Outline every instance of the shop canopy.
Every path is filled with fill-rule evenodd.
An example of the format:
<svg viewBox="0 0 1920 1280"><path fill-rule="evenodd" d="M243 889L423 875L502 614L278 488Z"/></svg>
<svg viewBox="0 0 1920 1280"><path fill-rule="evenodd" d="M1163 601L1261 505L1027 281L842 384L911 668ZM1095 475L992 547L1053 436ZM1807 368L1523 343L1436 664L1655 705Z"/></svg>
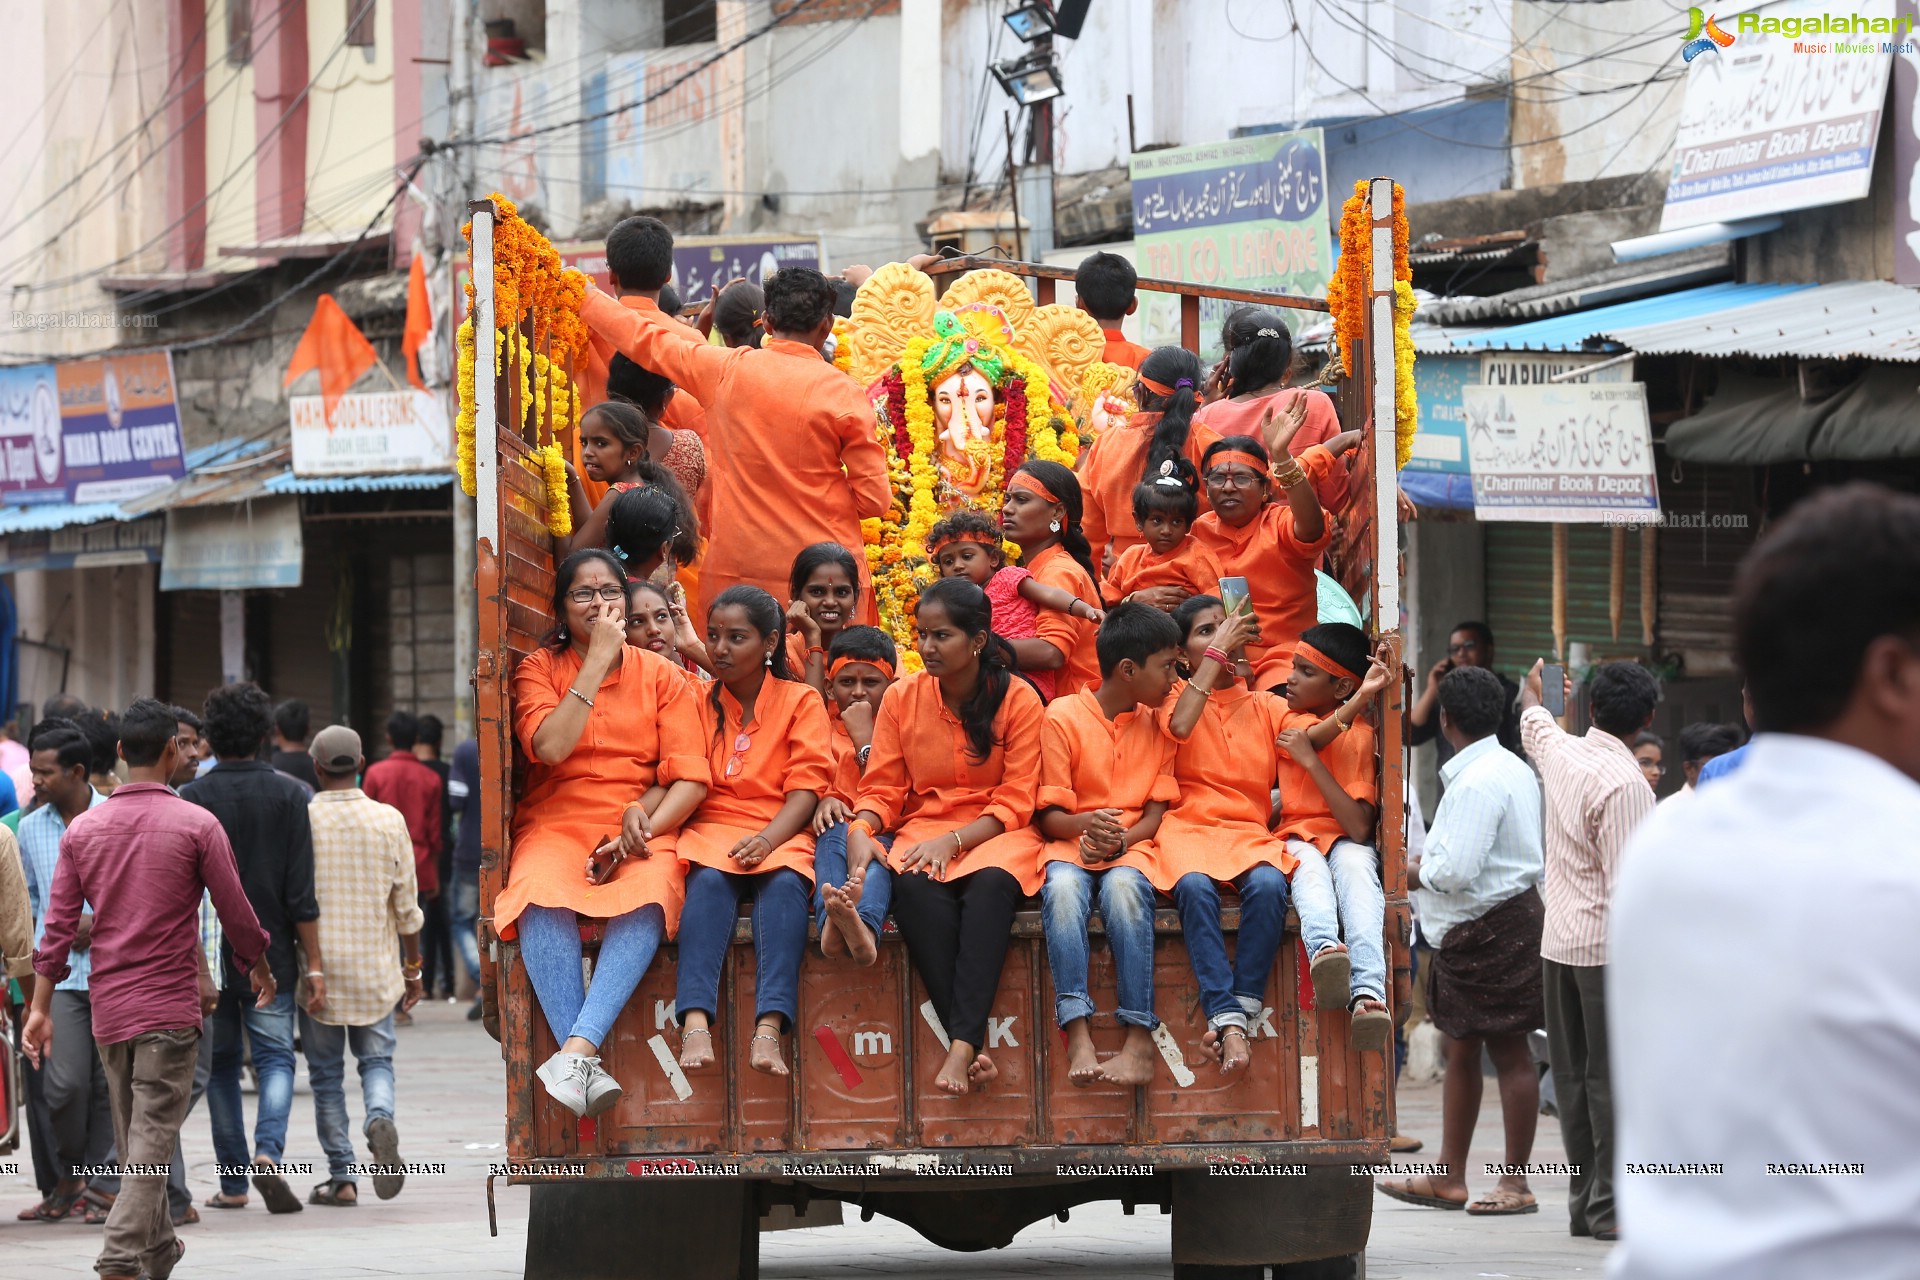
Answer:
<svg viewBox="0 0 1920 1280"><path fill-rule="evenodd" d="M1872 461L1920 456L1920 367L1878 363L1841 388L1813 401L1802 398L1798 379L1761 377L1722 371L1719 388L1698 413L1672 423L1664 442L1671 456L1688 462L1749 466L1808 461Z"/></svg>

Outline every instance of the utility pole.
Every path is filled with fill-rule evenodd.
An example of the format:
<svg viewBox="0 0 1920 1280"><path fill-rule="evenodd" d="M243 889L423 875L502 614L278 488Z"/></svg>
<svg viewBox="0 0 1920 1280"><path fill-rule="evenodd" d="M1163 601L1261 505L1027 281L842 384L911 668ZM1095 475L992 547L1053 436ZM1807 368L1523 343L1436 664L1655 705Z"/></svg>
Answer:
<svg viewBox="0 0 1920 1280"><path fill-rule="evenodd" d="M452 493L453 625L454 736L457 743L475 733L474 699L471 680L476 660L477 631L476 558L477 531L474 500L466 495L456 480ZM458 405L458 365L453 340L462 302L454 268L463 252L459 230L467 203L476 191L476 148L456 144L435 167L441 170L433 187L438 193L436 215L441 219L447 256L433 287L447 290L446 322L438 339L446 344L440 367L448 371L450 392L446 418L453 422ZM476 106L475 57L480 30L479 0L453 0L451 18L449 106L453 141L462 145L475 137Z"/></svg>

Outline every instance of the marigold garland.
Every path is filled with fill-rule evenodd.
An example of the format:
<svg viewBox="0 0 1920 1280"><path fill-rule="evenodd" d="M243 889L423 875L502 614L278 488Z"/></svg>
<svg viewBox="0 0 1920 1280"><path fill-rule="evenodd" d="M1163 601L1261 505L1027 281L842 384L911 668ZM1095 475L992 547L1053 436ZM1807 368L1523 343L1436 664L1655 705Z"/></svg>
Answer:
<svg viewBox="0 0 1920 1280"><path fill-rule="evenodd" d="M1361 179L1343 207L1340 232L1341 250L1335 273L1328 286L1328 300L1337 352L1345 369L1354 370L1352 342L1366 331L1371 288L1372 211L1368 197L1370 182ZM1408 252L1409 230L1404 212L1404 190L1397 183L1393 185L1391 218L1394 267L1393 331L1396 468L1403 468L1409 460L1417 424L1418 403L1410 325L1417 304L1412 289Z"/></svg>
<svg viewBox="0 0 1920 1280"><path fill-rule="evenodd" d="M495 324L495 378L503 371L507 334L513 334L513 364L517 366L520 407L548 439L533 450L532 461L540 467L548 489L547 527L555 536L567 536L572 530L564 454L554 436L578 423L581 406L567 371L586 359L589 337L582 313L588 279L580 272L566 267L548 239L520 217L513 202L497 192L490 197L497 213L493 233ZM475 387L478 348L473 326L474 290L470 279L466 287L469 315L457 334L459 353L459 409L456 418L456 463L463 490L471 496L476 492ZM471 222L461 228L471 247Z"/></svg>

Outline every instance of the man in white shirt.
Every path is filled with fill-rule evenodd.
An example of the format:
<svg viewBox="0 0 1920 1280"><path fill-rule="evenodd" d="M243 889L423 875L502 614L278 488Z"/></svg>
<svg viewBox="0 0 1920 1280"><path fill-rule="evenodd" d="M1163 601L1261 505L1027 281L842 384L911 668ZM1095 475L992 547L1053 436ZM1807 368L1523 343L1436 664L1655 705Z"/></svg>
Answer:
<svg viewBox="0 0 1920 1280"><path fill-rule="evenodd" d="M1537 1203L1523 1174L1502 1176L1495 1190L1470 1201L1465 1164L1482 1096L1481 1054L1484 1046L1497 1070L1506 1136L1505 1164L1523 1167L1530 1158L1539 1105L1538 1078L1525 1037L1543 1022L1540 947L1544 908L1536 887L1543 871L1539 783L1526 764L1498 742L1506 695L1498 677L1481 667L1461 667L1443 676L1438 689L1439 730L1453 749L1441 770L1447 786L1420 858L1409 863L1408 879L1429 951L1428 1013L1445 1040L1446 1066L1440 1163L1447 1173L1377 1184L1391 1198L1429 1207L1460 1208L1477 1215L1537 1213Z"/></svg>
<svg viewBox="0 0 1920 1280"><path fill-rule="evenodd" d="M1541 947L1546 1028L1563 1144L1570 1166L1569 1233L1608 1242L1618 1238L1613 1191L1613 1113L1605 988L1607 920L1619 855L1628 837L1655 809L1655 795L1626 743L1651 723L1660 696L1657 678L1635 662L1619 661L1603 665L1588 684L1589 729L1582 737L1565 733L1541 704L1541 662L1537 662L1521 688L1521 731L1528 757L1539 767L1544 790L1544 923Z"/></svg>
<svg viewBox="0 0 1920 1280"><path fill-rule="evenodd" d="M1621 1211L1629 1232L1613 1260L1612 1280L1895 1280L1920 1268L1920 1097L1912 1082L1920 1051L1920 984L1915 981L1913 937L1920 893L1920 499L1859 483L1806 498L1749 553L1735 580L1735 645L1747 675L1757 737L1739 771L1643 827L1626 852L1612 923L1609 987L1620 1103Z"/></svg>

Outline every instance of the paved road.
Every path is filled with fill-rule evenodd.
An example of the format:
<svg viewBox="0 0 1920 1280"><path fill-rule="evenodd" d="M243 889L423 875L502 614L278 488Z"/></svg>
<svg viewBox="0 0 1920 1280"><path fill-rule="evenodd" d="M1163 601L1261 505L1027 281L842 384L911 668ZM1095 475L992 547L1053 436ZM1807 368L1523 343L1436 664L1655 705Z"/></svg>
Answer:
<svg viewBox="0 0 1920 1280"><path fill-rule="evenodd" d="M181 1231L189 1246L179 1280L362 1280L398 1276L489 1280L520 1276L525 1242L526 1191L501 1186L498 1196L500 1235L489 1236L483 1178L489 1158L500 1158L500 1064L496 1045L456 1007L441 1005L420 1009L415 1027L401 1029L398 1086L403 1157L410 1162L445 1162L446 1176L412 1178L399 1198L350 1209L308 1207L302 1214L272 1217L257 1205L236 1213L202 1209L204 1223ZM1029 1277L1170 1277L1169 1218L1144 1212L1128 1218L1116 1207L1090 1206L1073 1211L1070 1221L1034 1224L1006 1250L968 1255L945 1253L889 1220L764 1235L761 1273L770 1280L819 1280L912 1274L918 1280L1006 1280ZM1366 1272L1370 1280L1479 1280L1484 1277L1568 1280L1601 1276L1607 1247L1567 1236L1564 1181L1541 1179L1534 1184L1543 1206L1538 1215L1490 1221L1406 1206L1378 1197ZM19 1174L0 1178L0 1277L15 1280L89 1276L100 1233L83 1225L15 1223L12 1212L36 1199L24 1151ZM201 1200L214 1191L210 1137L203 1109L194 1112L184 1134L194 1190ZM1401 1127L1437 1145L1439 1092L1432 1086L1401 1090ZM303 1075L295 1101L287 1159L324 1165L313 1135L311 1103ZM1470 1167L1500 1158L1497 1098L1490 1081ZM1543 1117L1535 1160L1562 1160L1557 1124ZM359 1100L349 1075L349 1105L359 1125Z"/></svg>

